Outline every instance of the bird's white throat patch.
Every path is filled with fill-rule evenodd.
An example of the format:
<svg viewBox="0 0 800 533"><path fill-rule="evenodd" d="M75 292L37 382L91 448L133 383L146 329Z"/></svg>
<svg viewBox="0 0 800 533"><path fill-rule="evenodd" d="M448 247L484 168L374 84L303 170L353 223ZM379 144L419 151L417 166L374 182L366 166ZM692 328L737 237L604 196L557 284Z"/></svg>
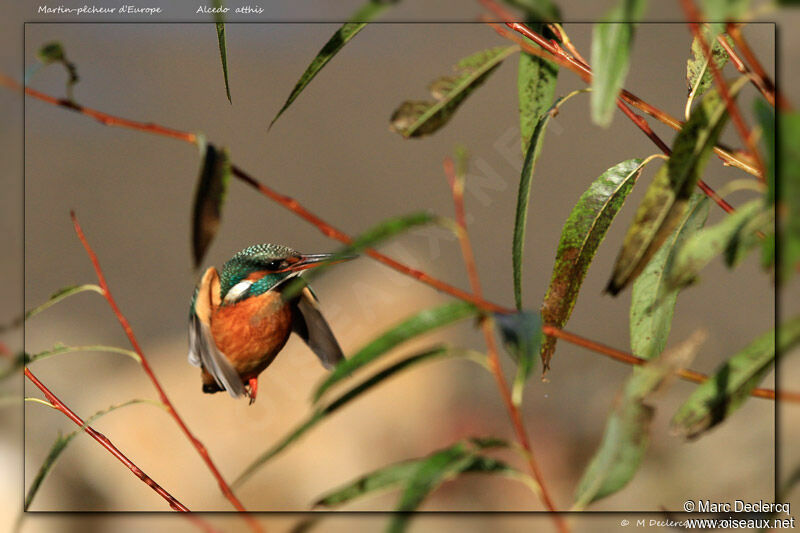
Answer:
<svg viewBox="0 0 800 533"><path fill-rule="evenodd" d="M236 301L244 295L254 282L254 280L243 280L231 287L225 295L223 301L226 303L230 303Z"/></svg>

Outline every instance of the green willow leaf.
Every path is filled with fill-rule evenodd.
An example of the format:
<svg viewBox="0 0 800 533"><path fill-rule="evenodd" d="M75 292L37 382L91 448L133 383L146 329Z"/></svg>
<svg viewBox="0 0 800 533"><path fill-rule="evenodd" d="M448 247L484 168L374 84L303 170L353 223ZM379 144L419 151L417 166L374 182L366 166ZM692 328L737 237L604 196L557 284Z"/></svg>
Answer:
<svg viewBox="0 0 800 533"><path fill-rule="evenodd" d="M64 287L53 293L47 301L40 305L30 310L25 313L25 320L29 319L52 306L69 297L76 294L87 291L92 291L102 295L106 294L100 286L93 284L84 284L84 285Z"/></svg>
<svg viewBox="0 0 800 533"><path fill-rule="evenodd" d="M678 293L668 288L666 274L671 270L676 252L688 238L702 228L707 218L709 210L709 199L701 193L694 193L689 201L689 206L685 215L633 284L629 319L631 349L635 356L648 360L653 359L660 355L666 346Z"/></svg>
<svg viewBox="0 0 800 533"><path fill-rule="evenodd" d="M771 368L775 360L775 330L771 330L757 338L745 348L728 359L709 380L697 387L676 413L672 421L672 431L688 439L695 438L723 421L743 404ZM777 327L778 353L782 354L800 343L800 315Z"/></svg>
<svg viewBox="0 0 800 533"><path fill-rule="evenodd" d="M232 104L228 76L227 56L226 47L225 30L224 15L221 9L224 3L220 0L214 0L213 4L216 9L214 16L220 56L221 64L223 71L224 80L227 98Z"/></svg>
<svg viewBox="0 0 800 533"><path fill-rule="evenodd" d="M427 496L445 482L452 479L465 472L502 473L510 471L511 467L501 461L477 455L467 443L461 442L450 448L435 452L419 463L418 467L407 481L387 530L391 533L399 533L405 530L408 522L412 517L411 513L417 510Z"/></svg>
<svg viewBox="0 0 800 533"><path fill-rule="evenodd" d="M41 63L45 66L55 63L61 63L69 75L66 84L67 101L74 102L72 88L79 80L76 65L67 59L66 54L61 43L53 41L44 45L37 51L37 57Z"/></svg>
<svg viewBox="0 0 800 533"><path fill-rule="evenodd" d="M104 296L104 291L100 286L93 284L86 284L77 286L74 285L62 288L52 294L48 300L36 307L29 310L23 315L17 317L9 323L0 325L0 333L20 326L25 321L42 312L63 300L71 296L83 292L92 291Z"/></svg>
<svg viewBox="0 0 800 533"><path fill-rule="evenodd" d="M288 282L282 293L284 299L289 300L295 296L312 280L323 273L331 266L342 260L353 258L357 254L408 230L424 225L433 223L454 229L455 225L451 220L433 215L427 212L417 212L385 220L353 239L352 243L343 247L336 251L330 260L305 273L303 277L299 277L292 281Z"/></svg>
<svg viewBox="0 0 800 533"><path fill-rule="evenodd" d="M593 28L591 54L594 75L592 79L591 112L592 120L595 124L606 127L611 123L616 102L628 72L630 55L634 32L634 23L641 18L646 4L645 0L620 0L601 22L595 24Z"/></svg>
<svg viewBox="0 0 800 533"><path fill-rule="evenodd" d="M73 346L59 344L54 345L52 349L26 356L26 364L39 360L62 354L81 352L90 352L113 353L124 355L129 357L138 363L141 363L141 357L134 351L113 346L99 345Z"/></svg>
<svg viewBox="0 0 800 533"><path fill-rule="evenodd" d="M777 179L781 192L779 202L780 224L780 264L777 269L779 282L784 285L794 275L800 262L800 113L794 112L781 112L778 123L779 127L779 133L778 137L780 160Z"/></svg>
<svg viewBox="0 0 800 533"><path fill-rule="evenodd" d="M318 402L324 393L335 384L344 379L358 369L377 359L396 346L413 338L438 328L466 318L480 315L480 310L471 303L462 301L455 301L433 308L423 310L385 331L349 358L339 363L314 392L313 401Z"/></svg>
<svg viewBox="0 0 800 533"><path fill-rule="evenodd" d="M521 174L516 207L515 223L512 244L512 260L515 303L518 310L522 310L522 270L524 245L531 185L535 166L542 149L546 129L551 119L558 111L561 105L574 96L588 90L584 89L574 91L563 97L559 98L547 112L541 115L531 136Z"/></svg>
<svg viewBox="0 0 800 533"><path fill-rule="evenodd" d="M713 82L713 76L709 66L709 62L697 37L694 37L691 46L692 58L687 61L687 74L688 94L685 112L687 119L690 115L692 103L710 88ZM716 34L708 27L704 27L701 32L706 43L713 42L711 54L713 63L720 71L724 66L730 57L716 38ZM728 35L722 36L729 44L733 44L732 40Z"/></svg>
<svg viewBox="0 0 800 533"><path fill-rule="evenodd" d="M199 267L207 250L216 234L220 223L222 211L231 174L231 165L228 153L225 148L218 150L211 144L207 144L205 148L203 162L198 179L193 208L192 227L192 246L194 265L195 269Z"/></svg>
<svg viewBox="0 0 800 533"><path fill-rule="evenodd" d="M508 4L524 12L528 21L541 22L555 22L561 19L558 7L554 3L549 0L503 0Z"/></svg>
<svg viewBox="0 0 800 533"><path fill-rule="evenodd" d="M324 406L318 406L306 420L297 426L277 443L252 461L236 479L232 486L237 487L252 476L263 465L284 450L317 424L365 392L397 373L421 362L449 356L470 356L469 352L440 346L406 358L382 370L346 392Z"/></svg>
<svg viewBox="0 0 800 533"><path fill-rule="evenodd" d="M527 152L528 146L533 135L534 130L541 116L548 111L553 102L558 72L557 65L537 56L532 55L523 51L519 56L517 80L521 139L523 157ZM545 27L543 23L531 23L532 29L538 33L542 33Z"/></svg>
<svg viewBox="0 0 800 533"><path fill-rule="evenodd" d="M727 107L715 90L710 90L703 98L700 104L694 108L689 119L675 138L670 159L657 173L638 208L616 260L612 275L606 290L614 296L636 278L682 218L688 206L688 201L702 173L709 156L727 120ZM746 80L744 76L731 85L731 95L735 96Z"/></svg>
<svg viewBox="0 0 800 533"><path fill-rule="evenodd" d="M628 379L614 403L614 407L608 419L600 446L584 472L575 494L573 510L581 510L591 503L619 491L632 479L641 463L649 443L650 426L656 409L647 403L654 392L665 387L676 371L687 365L707 335L699 330L676 348L636 369Z"/></svg>
<svg viewBox="0 0 800 533"><path fill-rule="evenodd" d="M704 20L714 21L718 21L718 24L712 24L712 26L717 26L724 27L724 21L739 21L749 8L750 0L701 0L699 2L703 15Z"/></svg>
<svg viewBox="0 0 800 533"><path fill-rule="evenodd" d="M508 443L498 439L470 439L462 441L442 450L437 451L426 457L398 462L378 469L362 476L335 489L321 497L313 506L336 507L369 494L409 485L422 474L431 474L429 469L432 462L446 463L457 468L452 472L443 472L445 477L456 475L462 472L477 472L509 474L513 477L521 473L501 461L477 454L480 451L496 447L508 448Z"/></svg>
<svg viewBox="0 0 800 533"><path fill-rule="evenodd" d="M405 101L394 111L390 119L390 129L406 138L413 138L434 133L448 122L457 109L474 90L479 87L502 62L506 58L520 49L517 45L506 47L502 46L483 50L463 59L454 67L455 75L442 77L432 82L429 88L434 100L430 101Z"/></svg>
<svg viewBox="0 0 800 533"><path fill-rule="evenodd" d="M738 236L748 231L752 234L756 231L749 222L758 218L764 207L762 199L755 199L742 206L715 225L705 228L691 236L677 251L673 262L666 276L667 286L672 290L683 288L693 283L696 279L699 272L715 257L744 238Z"/></svg>
<svg viewBox="0 0 800 533"><path fill-rule="evenodd" d="M542 306L542 318L545 323L562 328L568 321L589 267L600 244L603 240L609 227L634 185L644 166L649 160L631 159L622 162L605 171L582 195L571 212L563 228L558 247L552 275ZM549 369L549 364L556 346L556 337L545 337L540 352L544 373Z"/></svg>
<svg viewBox="0 0 800 533"><path fill-rule="evenodd" d="M92 415L84 421L84 426L65 435L59 434L33 480L27 492L24 505L24 509L27 511L36 495L44 479L68 444L87 426L108 413L120 408L136 404L147 403L166 409L166 407L163 403L147 399L133 399L120 404L113 405Z"/></svg>
<svg viewBox="0 0 800 533"><path fill-rule="evenodd" d="M379 15L390 5L399 1L375 0L369 0L351 17L349 21L341 26L325 44L312 61L301 76L286 101L271 122L269 128L271 128L278 119L329 61L373 19Z"/></svg>
<svg viewBox="0 0 800 533"><path fill-rule="evenodd" d="M503 340L506 350L517 364L517 371L512 390L512 402L517 406L521 405L524 386L535 367L535 359L540 350L542 339L542 320L540 314L527 311L521 311L513 314L494 313L494 320Z"/></svg>
<svg viewBox="0 0 800 533"><path fill-rule="evenodd" d="M438 450L425 457L392 464L369 473L323 496L315 505L330 507L340 505L371 493L399 487L403 488L393 519L388 528L389 532L400 532L405 530L413 512L417 510L427 497L445 482L465 473L476 473L497 474L521 481L537 491L539 487L527 476L502 461L480 454L484 450L500 447L507 448L508 444L502 440L490 438L488 439L469 439L460 441L450 447Z"/></svg>
<svg viewBox="0 0 800 533"><path fill-rule="evenodd" d="M724 251L724 256L725 264L730 268L736 267L747 255L751 251L757 246L761 245L763 240L774 238L775 220L775 214L774 207L763 209L749 220L744 223L734 234L729 241Z"/></svg>

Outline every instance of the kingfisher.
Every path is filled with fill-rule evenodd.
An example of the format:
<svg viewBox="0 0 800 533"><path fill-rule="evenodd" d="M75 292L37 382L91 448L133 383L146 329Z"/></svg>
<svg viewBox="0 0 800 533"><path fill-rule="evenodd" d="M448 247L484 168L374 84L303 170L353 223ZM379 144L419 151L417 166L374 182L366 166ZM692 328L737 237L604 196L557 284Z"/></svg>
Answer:
<svg viewBox="0 0 800 533"><path fill-rule="evenodd" d="M252 405L256 398L259 374L268 367L284 346L292 332L298 334L318 357L324 367L329 370L344 358L341 348L319 308L317 298L306 283L300 281L302 289L285 296L284 291L302 271L331 261L335 253L303 254L288 247L272 244L260 244L248 247L237 253L223 265L221 275L213 265L205 271L193 294L189 317L189 363L202 369L202 390L206 393L215 393L226 389L233 398L248 396ZM336 261L355 258L339 256Z"/></svg>

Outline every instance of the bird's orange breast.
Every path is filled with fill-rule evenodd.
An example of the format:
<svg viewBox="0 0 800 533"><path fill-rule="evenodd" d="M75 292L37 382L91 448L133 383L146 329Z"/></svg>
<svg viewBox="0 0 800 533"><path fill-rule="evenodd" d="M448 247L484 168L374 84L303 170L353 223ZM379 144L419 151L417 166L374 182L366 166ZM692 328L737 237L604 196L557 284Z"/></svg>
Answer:
<svg viewBox="0 0 800 533"><path fill-rule="evenodd" d="M211 332L217 346L226 356L244 381L256 376L268 366L285 344L291 332L291 307L282 300L279 293L269 291L261 295L251 297L231 305L223 305L215 309L211 317Z"/></svg>

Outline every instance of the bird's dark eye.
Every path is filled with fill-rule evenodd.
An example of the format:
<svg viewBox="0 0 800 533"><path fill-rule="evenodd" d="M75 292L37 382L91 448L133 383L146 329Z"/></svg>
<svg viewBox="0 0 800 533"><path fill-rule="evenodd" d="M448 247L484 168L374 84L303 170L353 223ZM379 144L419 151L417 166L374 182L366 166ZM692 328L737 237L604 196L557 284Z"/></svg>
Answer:
<svg viewBox="0 0 800 533"><path fill-rule="evenodd" d="M271 270L276 270L280 269L284 261L280 260L274 260L267 263L267 268Z"/></svg>

